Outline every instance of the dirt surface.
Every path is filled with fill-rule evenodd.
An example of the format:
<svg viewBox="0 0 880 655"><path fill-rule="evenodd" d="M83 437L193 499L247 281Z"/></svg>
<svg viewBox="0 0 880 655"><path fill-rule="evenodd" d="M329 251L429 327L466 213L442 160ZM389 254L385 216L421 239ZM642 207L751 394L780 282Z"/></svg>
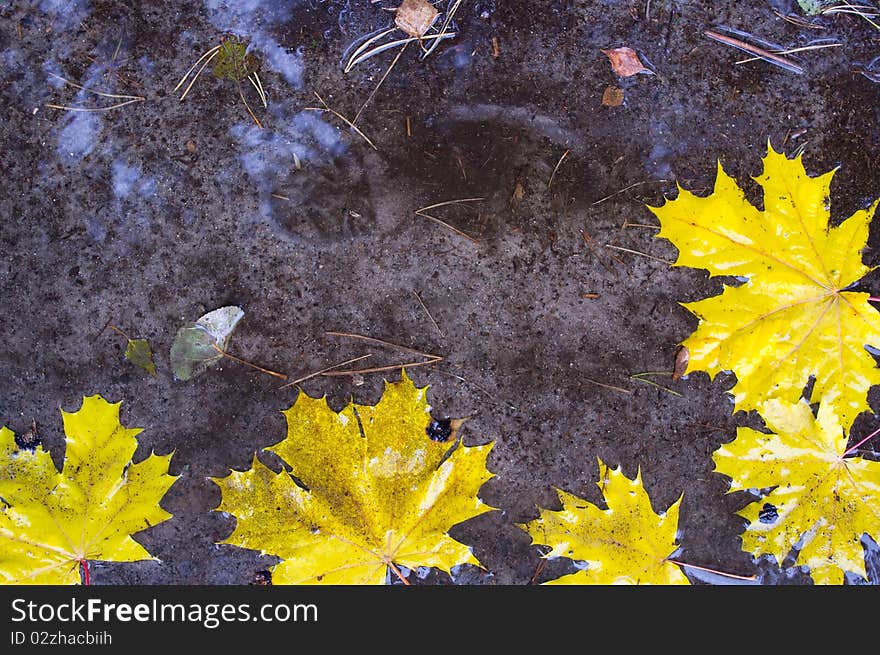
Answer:
<svg viewBox="0 0 880 655"><path fill-rule="evenodd" d="M741 552L743 494L725 495L727 479L714 473L710 454L755 416L731 415L730 376L650 377L677 394L629 378L633 373L671 370L677 347L697 323L678 303L719 293L722 282L699 271L669 267L676 250L643 225L654 221L645 207L675 193L675 181L698 194L710 190L718 158L759 203L755 183L768 140L791 154L804 145L807 170L815 174L840 166L832 188L832 214L839 219L868 204L878 193L880 86L865 69L880 52L880 32L854 15L816 17L814 30L784 21L778 14L802 16L794 2L464 1L456 14L457 34L422 61L415 43L407 47L356 123L376 148L319 105L315 92L333 109L353 119L400 49L387 50L343 72L346 49L361 36L392 23L394 2L118 2L39 0L0 8L2 220L0 224L0 422L21 433L33 422L60 464L64 446L59 407L73 412L87 394L122 402L122 423L143 428L137 457L174 451L170 472L180 476L162 503L175 517L137 536L160 561L94 566L95 584L246 584L276 560L216 542L230 534L235 520L214 511L221 494L209 477L248 467L254 452L281 439L297 387L280 389L278 380L230 361L188 382L173 381L167 355L177 327L214 308L235 303L247 312L232 341L232 353L295 378L371 351L373 364L403 362L406 354L324 334L333 330L369 335L446 357L440 364L408 369L416 384L427 385L435 416L467 416L465 443L496 442L488 466L496 475L480 495L499 509L453 529L487 569L411 572L413 583L525 584L573 570L570 561L558 559L539 572L540 552L514 524L537 517L536 506L556 507L555 486L599 504L597 457L633 476L638 468L658 511L682 496L679 561L777 583L810 584L806 571ZM232 82L204 73L182 103L173 87L195 60L228 33L249 41L262 61L260 76L269 98L263 109L250 85L242 90L265 129L251 121ZM735 28L791 48L827 38L841 46L795 54L805 71L798 75L763 61L737 64L747 54L704 37L704 29ZM311 396L326 394L333 407L379 400L383 373L312 378L300 385ZM124 360L125 340L105 326L109 323L151 342L159 374L153 378ZM106 92L142 96L146 100L98 114L51 109L45 104L106 106L115 100L79 92L54 75ZM617 79L600 48L633 47L653 73ZM436 209L434 214L472 239L413 213L422 206L466 197L483 199ZM607 86L624 89L621 107L601 105ZM867 435L875 419L866 413L856 423L855 434ZM865 262L880 265L874 228ZM878 583L877 556L870 556L868 582ZM694 583L720 581L685 570ZM877 291L874 273L862 285Z"/></svg>

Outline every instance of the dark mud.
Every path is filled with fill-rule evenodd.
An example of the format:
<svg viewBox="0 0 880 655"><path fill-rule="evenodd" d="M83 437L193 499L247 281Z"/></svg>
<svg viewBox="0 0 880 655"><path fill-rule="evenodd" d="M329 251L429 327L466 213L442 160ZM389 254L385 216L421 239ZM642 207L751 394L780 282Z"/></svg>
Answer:
<svg viewBox="0 0 880 655"><path fill-rule="evenodd" d="M497 442L488 465L498 476L483 488L482 498L500 509L454 529L453 535L471 545L487 571L413 572L413 582L503 584L533 581L540 553L514 524L536 517L536 505L555 507L554 486L599 503L597 457L633 476L638 468L658 510L682 496L680 560L773 583L809 584L809 576L791 563L757 562L741 550L743 494L725 495L727 481L712 471L711 453L754 417L731 416L730 376L663 381L681 397L630 379L633 372L671 370L676 348L697 323L679 304L721 290L704 272L667 267L676 250L649 229L623 226L652 221L645 204L657 205L680 184L696 192L709 191L718 158L739 181L759 173L768 139L790 154L805 145L807 169L815 174L837 166L831 211L841 218L875 198L880 150L880 85L858 72L880 53L879 33L864 21L847 15L815 19L820 31L785 23L773 10L796 13L795 2L651 2L647 17L645 2L464 2L458 16L459 34L421 62L413 45L405 51L357 123L376 150L329 113L315 112L317 91L333 109L353 118L396 54L377 55L344 74L341 62L354 39L391 22L390 15L369 2L114 2L41 0L0 8L0 92L4 103L0 243L0 422L21 433L34 421L60 462L63 440L58 408L76 410L85 394L123 402L123 423L142 428L139 454L173 452L172 472L181 476L162 503L175 517L137 537L161 562L96 565L95 583L249 583L273 559L215 543L230 534L234 520L212 512L220 493L209 477L248 467L254 452L284 436L283 416L297 392L231 361L187 383L172 381L167 354L177 327L216 307L236 303L247 312L232 342L235 354L296 377L365 352L360 345L324 335L328 329L367 334L445 356L443 364L410 369L439 416L471 416L462 431L468 443ZM171 89L193 62L228 31L250 40L264 61L261 78L270 99L266 110L248 95L266 130L251 122L232 83L203 74L183 103ZM796 55L806 72L799 76L760 61L736 65L745 54L704 38L703 30L722 25L792 47L829 37L843 46ZM332 405L375 402L381 393L381 374L362 379L314 377L301 385L311 395L327 394ZM75 113L46 108L44 104L96 104L96 98L60 83L52 73L100 90L144 96L147 101L104 113ZM125 341L104 326L109 322L149 341L157 352L157 379L122 360ZM656 74L617 80L600 48L634 47ZM474 238L475 243L413 213L417 207L474 196L485 200L438 209L436 215ZM609 84L625 89L623 106L603 107L600 98ZM570 569L558 560L536 577L537 582ZM865 261L878 265L876 228ZM647 253L651 258L605 248L605 243ZM855 428L866 435L874 419L864 415ZM868 575L877 584L876 555Z"/></svg>

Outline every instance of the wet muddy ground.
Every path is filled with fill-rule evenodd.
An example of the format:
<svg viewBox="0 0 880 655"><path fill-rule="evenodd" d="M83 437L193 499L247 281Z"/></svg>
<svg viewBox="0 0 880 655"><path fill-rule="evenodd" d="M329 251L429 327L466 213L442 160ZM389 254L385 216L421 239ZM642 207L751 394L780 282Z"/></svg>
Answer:
<svg viewBox="0 0 880 655"><path fill-rule="evenodd" d="M671 370L677 347L697 323L679 304L721 291L704 272L667 266L676 249L653 236L646 204L657 205L680 184L700 194L709 191L718 158L758 202L755 183L768 140L790 154L805 146L806 167L813 175L840 165L833 185L832 212L839 219L866 205L878 194L880 104L870 62L880 54L880 33L866 21L846 14L813 18L816 30L786 22L779 14L802 16L794 2L464 1L456 14L457 34L420 61L417 45L408 46L356 122L371 144L321 107L314 93L345 117L354 118L400 50L388 50L343 72L346 50L358 38L392 22L391 1L120 2L37 0L0 7L0 91L3 101L0 209L0 422L21 433L33 423L60 463L63 441L59 409L76 410L85 394L122 402L123 424L141 427L139 455L174 451L171 472L180 476L162 503L175 517L137 536L159 562L96 565L91 578L98 584L246 584L275 560L215 542L231 533L234 519L215 512L220 491L208 478L248 467L254 451L281 439L297 389L231 361L189 382L173 381L167 355L177 327L216 307L235 304L246 310L230 347L235 354L295 378L370 351L373 363L401 362L400 354L324 333L335 330L372 336L444 356L442 363L408 369L439 416L470 416L463 430L466 443L496 442L488 466L497 476L482 489L483 500L501 509L454 528L453 535L471 546L486 570L464 567L452 576L416 570L412 582L502 584L540 582L572 568L562 559L539 571L539 551L514 524L537 517L536 506L556 507L554 486L599 503L597 457L633 476L638 468L658 511L681 496L680 561L776 583L810 584L807 572L741 552L743 494L725 495L728 480L714 473L710 454L756 417L731 414L731 376L650 377L679 395L629 378L637 372ZM196 59L226 33L248 40L259 57L268 108L243 89L264 130L248 116L233 83L203 74L182 103L173 87ZM762 61L736 64L747 55L704 37L704 29L734 28L790 48L825 39L842 45L793 55L805 71L799 75ZM332 406L379 399L383 373L312 378L300 385L311 396L327 394ZM153 378L123 359L125 343L107 324L151 341L159 371ZM631 46L654 73L618 79L600 48ZM45 105L106 106L114 100L79 91L56 76L105 92L141 96L146 100L105 112L72 112ZM413 213L420 207L465 197L483 200L438 208L433 214L472 238ZM602 106L608 85L624 90L621 106ZM880 265L876 228L864 259ZM878 583L878 557L870 555L867 582ZM876 418L864 414L854 430L866 435ZM687 570L692 582L718 582ZM863 285L877 291L877 273Z"/></svg>

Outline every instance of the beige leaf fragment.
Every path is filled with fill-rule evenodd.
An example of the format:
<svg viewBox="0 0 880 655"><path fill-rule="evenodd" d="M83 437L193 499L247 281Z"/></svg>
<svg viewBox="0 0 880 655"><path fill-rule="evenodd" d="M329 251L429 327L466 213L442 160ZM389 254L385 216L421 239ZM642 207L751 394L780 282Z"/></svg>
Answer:
<svg viewBox="0 0 880 655"><path fill-rule="evenodd" d="M602 97L602 106L615 107L619 106L623 103L624 97L624 91L618 87L612 86L607 86L604 91Z"/></svg>
<svg viewBox="0 0 880 655"><path fill-rule="evenodd" d="M435 7L425 0L404 0L400 7L396 10L395 19L395 25L411 37L421 38L433 24L439 12Z"/></svg>
<svg viewBox="0 0 880 655"><path fill-rule="evenodd" d="M629 77L644 72L650 73L651 71L643 65L635 51L628 47L621 47L612 49L602 49L601 52L607 56L611 63L613 71L620 77Z"/></svg>

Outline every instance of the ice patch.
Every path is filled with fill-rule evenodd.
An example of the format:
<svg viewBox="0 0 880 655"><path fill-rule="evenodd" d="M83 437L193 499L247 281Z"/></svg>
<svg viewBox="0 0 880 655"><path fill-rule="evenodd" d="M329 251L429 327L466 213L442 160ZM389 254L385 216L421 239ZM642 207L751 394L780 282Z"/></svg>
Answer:
<svg viewBox="0 0 880 655"><path fill-rule="evenodd" d="M120 158L112 163L112 188L117 198L125 198L131 193L140 177L140 169L126 165Z"/></svg>
<svg viewBox="0 0 880 655"><path fill-rule="evenodd" d="M117 199L123 199L128 197L133 193L146 197L155 195L156 189L155 179L143 177L139 166L129 166L122 157L115 159L111 167L111 185Z"/></svg>
<svg viewBox="0 0 880 655"><path fill-rule="evenodd" d="M91 12L90 4L88 0L41 0L39 4L39 10L48 15L52 18L52 26L55 31L59 29L69 29L78 26Z"/></svg>
<svg viewBox="0 0 880 655"><path fill-rule="evenodd" d="M48 84L57 90L65 87L65 82L58 78L63 77L62 70L58 62L53 59L43 62L42 69L46 76Z"/></svg>
<svg viewBox="0 0 880 655"><path fill-rule="evenodd" d="M241 160L244 170L261 191L269 193L279 181L278 175L286 176L298 167L298 163L317 159L326 160L344 154L346 147L337 129L325 123L315 112L302 111L289 117L278 116L275 122L277 129L260 129L252 124L238 124L229 130L242 146Z"/></svg>
<svg viewBox="0 0 880 655"><path fill-rule="evenodd" d="M85 218L85 228L88 235L95 241L102 244L105 240L107 235L107 230L106 228L99 218L92 216Z"/></svg>
<svg viewBox="0 0 880 655"><path fill-rule="evenodd" d="M254 34L251 43L252 47L263 54L266 65L281 74L288 83L298 88L302 86L303 80L303 59L301 51L290 52L281 46L274 40L262 33Z"/></svg>
<svg viewBox="0 0 880 655"><path fill-rule="evenodd" d="M77 163L86 157L94 150L96 143L96 138L102 127L100 118L93 113L85 112L68 112L67 123L58 135L57 152L62 161L69 165Z"/></svg>
<svg viewBox="0 0 880 655"><path fill-rule="evenodd" d="M245 30L253 30L257 27L257 23L272 24L282 23L290 18L292 6L297 3L281 0L206 0L205 5L208 12L209 19L215 26L224 31Z"/></svg>
<svg viewBox="0 0 880 655"><path fill-rule="evenodd" d="M266 32L264 26L284 24L291 18L295 2L280 2L276 0L245 0L237 2L230 2L222 0L206 0L205 4L209 19L214 26L223 31L235 34L242 39L250 42L251 48L262 54L266 66L279 73L290 84L298 88L303 84L303 58L300 51L291 52L280 44Z"/></svg>

